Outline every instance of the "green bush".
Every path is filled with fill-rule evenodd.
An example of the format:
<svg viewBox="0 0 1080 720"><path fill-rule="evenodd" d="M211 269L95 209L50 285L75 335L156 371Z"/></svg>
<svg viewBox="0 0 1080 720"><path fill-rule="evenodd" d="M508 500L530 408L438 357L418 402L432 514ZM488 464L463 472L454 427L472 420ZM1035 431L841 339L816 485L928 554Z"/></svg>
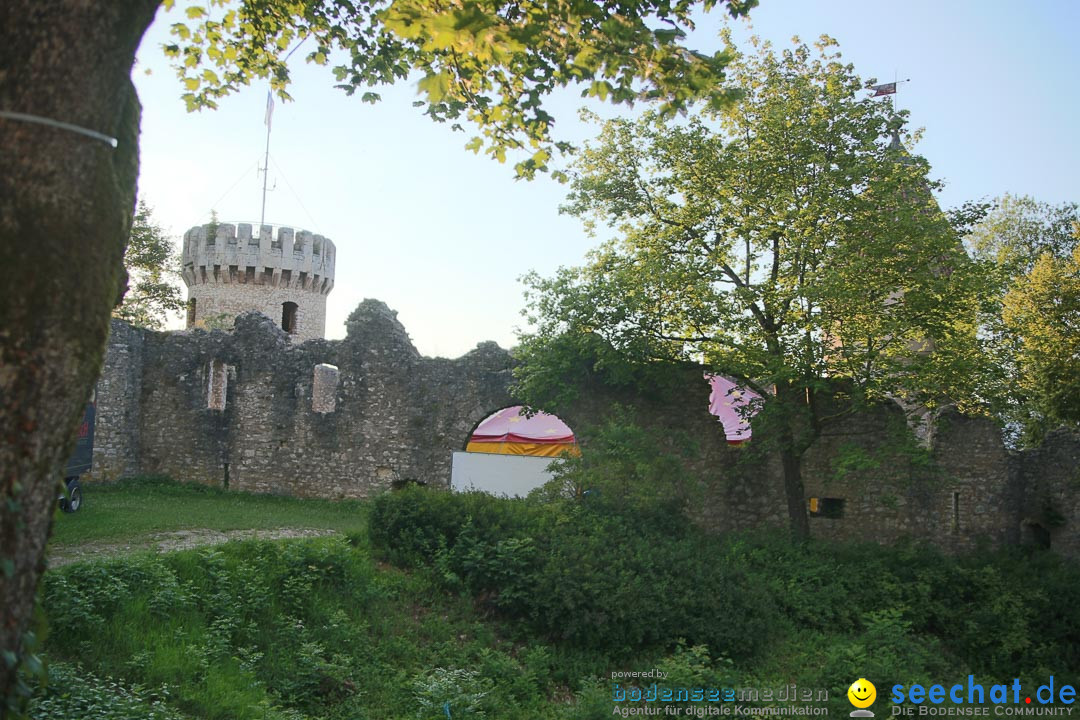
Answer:
<svg viewBox="0 0 1080 720"><path fill-rule="evenodd" d="M417 717L423 720L440 720L448 717L471 718L485 718L486 699L494 686L490 679L482 677L478 671L468 669L439 667L416 677L412 683L418 708Z"/></svg>
<svg viewBox="0 0 1080 720"><path fill-rule="evenodd" d="M406 566L428 565L440 549L452 548L468 520L474 536L484 541L496 541L512 534L515 528L530 527L535 523L536 511L522 500L499 499L480 492L455 494L413 486L396 493L379 495L372 503L370 526L371 542L388 560Z"/></svg>
<svg viewBox="0 0 1080 720"><path fill-rule="evenodd" d="M1053 600L1080 592L1080 571L1075 564L1050 555L1007 550L950 557L935 549L910 543L889 548L871 544L790 543L785 537L745 535L709 536L672 511L589 496L578 499L538 497L527 502L410 490L378 499L371 523L375 546L388 557L408 558L411 565L431 568L438 583L450 590L464 591L534 637L605 654L612 659L675 647L680 639L745 664L757 660L776 638L795 632L822 638L822 651L813 662L823 682L873 670L881 677L930 678L951 671L998 677L1057 672L1080 668L1080 608Z"/></svg>
<svg viewBox="0 0 1080 720"><path fill-rule="evenodd" d="M767 643L772 633L773 607L770 597L748 582L741 569L726 562L701 563L709 549L709 539L687 523L638 511L621 514L605 503L539 505L467 494L459 495L418 490L408 490L378 498L371 519L372 541L386 556L434 568L441 582L450 589L465 589L507 619L516 621L542 637L623 656L646 649L672 647L679 638L742 658L750 657Z"/></svg>
<svg viewBox="0 0 1080 720"><path fill-rule="evenodd" d="M45 576L44 603L51 624L49 651L64 658L76 658L108 674L125 677L145 685L167 683L174 688L174 703L208 718L264 718L272 706L308 711L339 702L356 690L352 657L338 649L354 616L370 605L377 593L371 587L371 566L339 539L300 543L238 543L186 553L129 558L71 566Z"/></svg>
<svg viewBox="0 0 1080 720"><path fill-rule="evenodd" d="M97 720L184 720L184 716L169 707L166 703L170 695L169 686L163 685L152 691L137 685L126 685L110 677L100 678L80 667L62 663L52 663L48 670L49 679L47 691L32 700L28 714L32 720L81 720L88 717Z"/></svg>

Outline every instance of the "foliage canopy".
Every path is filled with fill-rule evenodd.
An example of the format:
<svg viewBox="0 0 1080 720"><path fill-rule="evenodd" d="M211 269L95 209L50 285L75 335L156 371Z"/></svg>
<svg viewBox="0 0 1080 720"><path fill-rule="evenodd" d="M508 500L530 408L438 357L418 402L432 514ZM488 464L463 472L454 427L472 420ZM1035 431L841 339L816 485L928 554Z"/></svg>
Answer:
<svg viewBox="0 0 1080 720"><path fill-rule="evenodd" d="M1077 248L1080 244L1080 207L1075 202L1053 205L1028 198L1006 195L984 206L987 211L964 238L976 260L985 267L988 283L982 327L1002 371L997 395L1009 439L1023 446L1039 445L1047 432L1060 425L1080 426L1080 400L1075 391L1078 375L1076 334L1078 330Z"/></svg>
<svg viewBox="0 0 1080 720"><path fill-rule="evenodd" d="M394 83L416 72L424 112L438 122L466 119L482 129L466 146L504 160L508 150L527 150L533 154L515 166L522 177L545 170L553 150L568 147L551 139L552 116L542 109L542 98L557 88L584 83L583 95L623 104L646 99L660 100L665 114L683 110L692 100L705 99L719 105L733 98L731 90L718 84L731 53L701 54L681 44L698 10L723 5L732 16L745 15L757 0L678 0L618 0L601 4L583 0L534 1L468 0L444 4L433 0L337 0L333 2L298 2L291 0L245 0L234 7L226 0L211 0L203 5L187 5L184 18L171 25L175 41L164 46L183 82L189 110L215 106L218 99L259 78L267 78L278 95L286 100L289 78L288 57L307 39L306 60L321 65L331 65L339 87L351 94L361 90L363 101L376 102L380 97L371 87ZM176 0L165 0L170 9Z"/></svg>
<svg viewBox="0 0 1080 720"><path fill-rule="evenodd" d="M835 41L824 37L814 52L804 43L776 54L768 44L756 44L756 54L738 56L728 68L730 86L742 88L746 97L728 109L706 111L676 125L657 113L605 123L600 138L579 156L567 211L584 218L594 232L599 220L619 233L590 254L587 266L560 270L554 278L527 277L537 333L525 341L526 354L566 365L559 355L607 344L614 355L640 362L694 359L737 379L767 398L759 422L771 424L767 434L789 458L789 511L806 518L796 460L820 433L825 415L814 396L828 384L842 383L854 398L898 397L931 405L943 398L974 401L980 356L974 339L976 279L959 239L932 196L926 161L908 154L898 140L906 119L889 105L859 95L865 86L834 49ZM520 387L529 400L541 403L556 389L543 361L523 366Z"/></svg>
<svg viewBox="0 0 1080 720"><path fill-rule="evenodd" d="M1029 443L1039 439L1048 431L1062 425L1080 430L1080 245L1069 258L1059 259L1048 253L1042 254L1030 270L1015 283L1004 298L1003 315L1004 325L1020 340L1017 361L1020 373L1017 379L1017 386L1029 416L1024 426Z"/></svg>
<svg viewBox="0 0 1080 720"><path fill-rule="evenodd" d="M127 274L127 288L122 304L114 310L113 315L140 327L159 329L164 325L167 313L182 310L184 305L178 284L179 274L176 269L180 265L173 246L163 229L154 221L151 208L140 198L134 217L131 230L124 256L124 263Z"/></svg>

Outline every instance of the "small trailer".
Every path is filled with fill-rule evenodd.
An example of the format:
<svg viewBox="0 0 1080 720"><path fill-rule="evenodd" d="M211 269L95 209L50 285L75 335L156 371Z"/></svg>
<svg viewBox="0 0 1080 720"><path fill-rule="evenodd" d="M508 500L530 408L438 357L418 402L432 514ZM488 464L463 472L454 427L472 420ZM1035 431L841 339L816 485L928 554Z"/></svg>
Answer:
<svg viewBox="0 0 1080 720"><path fill-rule="evenodd" d="M66 464L64 473L66 492L60 495L59 500L60 508L67 513L74 513L81 507L82 499L80 476L90 471L92 464L94 433L96 410L96 393L93 393L85 409L83 418L78 430L76 444L73 452Z"/></svg>

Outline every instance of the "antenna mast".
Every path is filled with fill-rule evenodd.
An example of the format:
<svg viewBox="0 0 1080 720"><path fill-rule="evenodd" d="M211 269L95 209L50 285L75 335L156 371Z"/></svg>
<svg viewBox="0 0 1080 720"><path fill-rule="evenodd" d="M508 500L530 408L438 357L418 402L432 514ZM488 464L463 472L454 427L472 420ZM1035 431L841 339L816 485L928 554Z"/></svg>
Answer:
<svg viewBox="0 0 1080 720"><path fill-rule="evenodd" d="M259 231L261 234L261 229L265 221L265 212L268 177L269 143L270 141L271 123L274 106L272 95L270 90L267 91L267 103L264 123L267 127L263 171L264 179L262 191L262 205L260 217Z"/></svg>

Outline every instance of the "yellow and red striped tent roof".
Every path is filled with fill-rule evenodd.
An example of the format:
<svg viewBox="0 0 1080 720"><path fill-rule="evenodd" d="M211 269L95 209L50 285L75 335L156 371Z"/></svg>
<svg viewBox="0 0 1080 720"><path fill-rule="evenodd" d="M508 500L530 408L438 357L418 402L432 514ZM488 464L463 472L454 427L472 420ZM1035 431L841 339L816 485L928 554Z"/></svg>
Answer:
<svg viewBox="0 0 1080 720"><path fill-rule="evenodd" d="M575 436L568 426L557 417L546 413L537 413L531 417L524 416L522 406L513 406L498 411L480 423L470 438L465 450L472 452L555 457L565 453L578 454Z"/></svg>

